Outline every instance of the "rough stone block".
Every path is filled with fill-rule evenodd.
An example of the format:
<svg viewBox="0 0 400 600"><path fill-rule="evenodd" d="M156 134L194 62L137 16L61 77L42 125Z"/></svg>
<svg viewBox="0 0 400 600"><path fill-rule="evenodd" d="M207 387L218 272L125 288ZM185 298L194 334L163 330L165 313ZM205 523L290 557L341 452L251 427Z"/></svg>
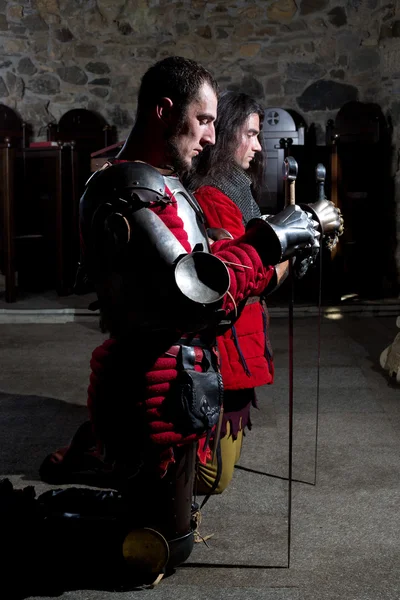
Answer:
<svg viewBox="0 0 400 600"><path fill-rule="evenodd" d="M240 38L244 38L246 39L250 37L253 33L254 29L253 24L248 22L245 22L240 24L235 28L235 32L234 35Z"/></svg>
<svg viewBox="0 0 400 600"><path fill-rule="evenodd" d="M20 74L27 75L32 75L36 73L37 69L29 57L24 57L19 61L17 69Z"/></svg>
<svg viewBox="0 0 400 600"><path fill-rule="evenodd" d="M145 47L141 47L136 49L136 56L139 58L145 58L150 59L152 60L157 58L157 48L146 46Z"/></svg>
<svg viewBox="0 0 400 600"><path fill-rule="evenodd" d="M282 81L281 76L276 76L267 80L264 86L267 95L271 95L273 94L277 95L281 93L282 91Z"/></svg>
<svg viewBox="0 0 400 600"><path fill-rule="evenodd" d="M205 26L203 26L196 28L195 32L197 35L206 39L211 39L212 35L212 33L211 28L207 25Z"/></svg>
<svg viewBox="0 0 400 600"><path fill-rule="evenodd" d="M84 44L78 44L74 46L74 53L75 57L80 58L91 58L96 56L97 50L96 46L92 45Z"/></svg>
<svg viewBox="0 0 400 600"><path fill-rule="evenodd" d="M56 39L61 42L63 43L71 41L74 37L70 30L67 28L60 28L62 29L57 29L54 33Z"/></svg>
<svg viewBox="0 0 400 600"><path fill-rule="evenodd" d="M189 26L187 22L181 22L176 24L176 31L178 35L185 35L189 33Z"/></svg>
<svg viewBox="0 0 400 600"><path fill-rule="evenodd" d="M0 14L0 31L7 31L9 27L6 17L4 14Z"/></svg>
<svg viewBox="0 0 400 600"><path fill-rule="evenodd" d="M335 78L336 79L344 79L345 75L345 72L341 69L332 69L330 72L331 77Z"/></svg>
<svg viewBox="0 0 400 600"><path fill-rule="evenodd" d="M243 67L243 71L247 74L255 77L255 78L259 77L263 77L267 76L268 77L275 74L279 72L279 67L278 63L271 63L267 64L263 63L254 63L248 64L246 60L246 64Z"/></svg>
<svg viewBox="0 0 400 600"><path fill-rule="evenodd" d="M261 52L260 54L262 59L276 59L283 55L283 53L287 52L287 46L280 44L271 44L270 46L262 48Z"/></svg>
<svg viewBox="0 0 400 600"><path fill-rule="evenodd" d="M10 23L9 26L9 30L16 35L20 36L24 34L26 32L26 28L22 26L14 24L15 23Z"/></svg>
<svg viewBox="0 0 400 600"><path fill-rule="evenodd" d="M353 72L358 73L378 68L380 65L380 55L379 51L372 48L361 48L352 54L350 64Z"/></svg>
<svg viewBox="0 0 400 600"><path fill-rule="evenodd" d="M19 21L23 16L23 7L20 5L12 5L8 7L7 12L7 20L10 21L14 21L12 20Z"/></svg>
<svg viewBox="0 0 400 600"><path fill-rule="evenodd" d="M55 120L53 115L49 111L47 107L49 102L46 100L41 100L38 98L33 99L33 101L30 97L28 101L24 100L20 105L20 113L22 117L26 122L31 123L40 123L38 124L48 123Z"/></svg>
<svg viewBox="0 0 400 600"><path fill-rule="evenodd" d="M300 15L306 15L324 10L329 4L329 0L302 0L300 10Z"/></svg>
<svg viewBox="0 0 400 600"><path fill-rule="evenodd" d="M100 75L105 74L110 72L110 68L107 63L101 62L90 62L85 65L85 70L95 74L99 74Z"/></svg>
<svg viewBox="0 0 400 600"><path fill-rule="evenodd" d="M288 79L297 79L305 81L319 79L322 77L325 72L325 69L319 65L315 63L289 63L287 67L287 73Z"/></svg>
<svg viewBox="0 0 400 600"><path fill-rule="evenodd" d="M361 36L357 33L353 33L349 31L344 31L339 33L336 39L336 49L338 54L346 54L351 53L359 47L361 43Z"/></svg>
<svg viewBox="0 0 400 600"><path fill-rule="evenodd" d="M59 5L58 0L36 0L35 4L37 8L41 15L45 17L49 15L57 15L59 12Z"/></svg>
<svg viewBox="0 0 400 600"><path fill-rule="evenodd" d="M119 105L115 105L115 106L107 110L107 113L111 123L112 124L118 127L130 127L133 123L133 119L130 113Z"/></svg>
<svg viewBox="0 0 400 600"><path fill-rule="evenodd" d="M82 85L86 84L88 79L86 74L79 67L75 66L69 67L64 67L57 69L57 74L59 75L60 79L68 83L75 85Z"/></svg>
<svg viewBox="0 0 400 600"><path fill-rule="evenodd" d="M252 21L253 22L257 22L262 16L262 10L260 7L256 6L249 6L239 10L238 16L239 16L241 20L248 19Z"/></svg>
<svg viewBox="0 0 400 600"><path fill-rule="evenodd" d="M233 83L228 86L228 89L234 91L240 91L246 93L251 96L258 98L264 98L264 89L262 84L258 80L251 76L245 76L240 84Z"/></svg>
<svg viewBox="0 0 400 600"><path fill-rule="evenodd" d="M27 87L35 93L43 95L52 95L58 93L60 88L60 82L55 76L48 74L39 75L35 78L30 80Z"/></svg>
<svg viewBox="0 0 400 600"><path fill-rule="evenodd" d="M36 13L26 14L22 20L23 25L31 32L33 33L41 31L45 31L48 30L48 24L43 20L39 14Z"/></svg>
<svg viewBox="0 0 400 600"><path fill-rule="evenodd" d="M300 80L287 80L284 85L284 91L285 95L296 95L301 94L304 88L305 84L305 82Z"/></svg>
<svg viewBox="0 0 400 600"><path fill-rule="evenodd" d="M217 27L217 31L216 29L217 35L217 39L223 39L228 38L230 34L225 29L221 27Z"/></svg>
<svg viewBox="0 0 400 600"><path fill-rule="evenodd" d="M11 95L15 96L17 99L21 100L24 94L24 82L22 78L17 76L10 71L6 73L6 81L7 87Z"/></svg>
<svg viewBox="0 0 400 600"><path fill-rule="evenodd" d="M115 20L120 16L121 16L121 12L124 7L126 3L125 0L96 0L97 6L100 13L106 20L110 23Z"/></svg>
<svg viewBox="0 0 400 600"><path fill-rule="evenodd" d="M261 48L261 44L259 43L250 43L240 46L239 51L239 55L242 57L246 58L250 58L255 56L260 52Z"/></svg>
<svg viewBox="0 0 400 600"><path fill-rule="evenodd" d="M267 16L270 21L273 22L283 23L290 22L296 13L297 11L297 6L295 0L280 0L267 7Z"/></svg>
<svg viewBox="0 0 400 600"><path fill-rule="evenodd" d="M89 91L94 95L101 98L106 98L109 92L110 91L106 88L96 87L93 88Z"/></svg>

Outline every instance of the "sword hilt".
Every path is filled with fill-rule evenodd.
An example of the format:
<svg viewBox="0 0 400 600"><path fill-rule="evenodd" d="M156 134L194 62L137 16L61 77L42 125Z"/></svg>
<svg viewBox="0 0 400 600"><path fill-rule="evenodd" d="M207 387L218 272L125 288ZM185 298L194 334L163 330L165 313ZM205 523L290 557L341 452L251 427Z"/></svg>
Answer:
<svg viewBox="0 0 400 600"><path fill-rule="evenodd" d="M283 179L288 182L289 186L289 205L295 205L295 182L297 177L298 171L298 164L296 160L291 156L285 158L283 165Z"/></svg>
<svg viewBox="0 0 400 600"><path fill-rule="evenodd" d="M325 198L325 188L326 170L325 166L323 164L319 163L320 164L317 164L315 172L316 176L317 186L317 200L324 200Z"/></svg>

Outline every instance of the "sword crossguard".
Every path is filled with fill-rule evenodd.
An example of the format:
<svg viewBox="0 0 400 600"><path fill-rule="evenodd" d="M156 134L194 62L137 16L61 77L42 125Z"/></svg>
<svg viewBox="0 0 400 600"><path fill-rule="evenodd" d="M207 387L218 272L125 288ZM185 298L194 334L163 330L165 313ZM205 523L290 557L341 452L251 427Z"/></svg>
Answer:
<svg viewBox="0 0 400 600"><path fill-rule="evenodd" d="M318 164L317 164L315 172L316 174L316 181L319 182L325 182L326 176L326 169L324 165L320 163Z"/></svg>
<svg viewBox="0 0 400 600"><path fill-rule="evenodd" d="M283 179L288 181L291 182L296 180L298 173L298 163L293 157L289 156L287 157L286 157L283 163Z"/></svg>
<svg viewBox="0 0 400 600"><path fill-rule="evenodd" d="M326 170L325 166L323 164L319 163L316 167L315 171L317 184L318 186L317 195L317 199L320 200L324 200L325 198L325 188Z"/></svg>
<svg viewBox="0 0 400 600"><path fill-rule="evenodd" d="M293 157L289 156L284 159L283 165L283 179L289 183L289 199L288 203L291 205L295 205L295 182L297 177L298 171L298 163Z"/></svg>
<svg viewBox="0 0 400 600"><path fill-rule="evenodd" d="M339 209L330 201L325 197L325 185L326 169L324 165L320 163L316 166L315 172L317 185L317 199L315 203L306 204L301 206L312 215L313 219L318 223L320 231L324 239L326 247L331 250L338 243L338 238L343 232L343 218Z"/></svg>

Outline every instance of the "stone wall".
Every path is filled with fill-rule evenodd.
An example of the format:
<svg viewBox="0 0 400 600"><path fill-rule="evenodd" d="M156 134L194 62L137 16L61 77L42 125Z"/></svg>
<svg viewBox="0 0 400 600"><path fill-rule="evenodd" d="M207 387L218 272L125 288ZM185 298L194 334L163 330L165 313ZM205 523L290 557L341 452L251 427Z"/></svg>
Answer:
<svg viewBox="0 0 400 600"><path fill-rule="evenodd" d="M345 102L354 99L377 102L393 126L395 149L392 174L399 183L400 115L400 1L394 0L228 0L210 2L203 0L0 0L0 101L17 110L23 118L33 126L36 139L45 139L45 125L57 120L70 108L89 108L102 114L110 124L117 127L119 139L123 139L133 122L137 91L141 75L156 60L174 54L196 59L213 72L223 88L242 89L261 100L265 106L279 106L293 109L302 114L307 125L315 123L319 142L323 144L325 124Z"/></svg>
<svg viewBox="0 0 400 600"><path fill-rule="evenodd" d="M208 2L204 0L32 0L12 1L0 0L0 100L14 108L34 126L36 136L43 136L43 127L73 107L89 108L99 112L124 136L133 121L137 90L141 75L156 60L174 53L196 59L211 69L223 87L245 90L260 99L265 105L292 108L304 115L306 123L317 123L321 135L326 122L347 100L378 101L396 124L400 117L400 2L396 13L395 3L378 0L249 0Z"/></svg>

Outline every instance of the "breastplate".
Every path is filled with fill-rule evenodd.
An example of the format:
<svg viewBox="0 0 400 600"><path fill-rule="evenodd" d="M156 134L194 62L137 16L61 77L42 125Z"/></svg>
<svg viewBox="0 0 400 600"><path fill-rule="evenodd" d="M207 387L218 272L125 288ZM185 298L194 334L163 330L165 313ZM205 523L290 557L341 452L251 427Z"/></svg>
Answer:
<svg viewBox="0 0 400 600"><path fill-rule="evenodd" d="M177 203L177 209L178 215L182 220L184 224L184 228L188 236L188 239L192 249L193 249L195 245L201 243L205 252L209 251L208 240L206 230L198 213L193 206L194 201L188 193L178 178L173 176L165 176L166 185L173 195Z"/></svg>

